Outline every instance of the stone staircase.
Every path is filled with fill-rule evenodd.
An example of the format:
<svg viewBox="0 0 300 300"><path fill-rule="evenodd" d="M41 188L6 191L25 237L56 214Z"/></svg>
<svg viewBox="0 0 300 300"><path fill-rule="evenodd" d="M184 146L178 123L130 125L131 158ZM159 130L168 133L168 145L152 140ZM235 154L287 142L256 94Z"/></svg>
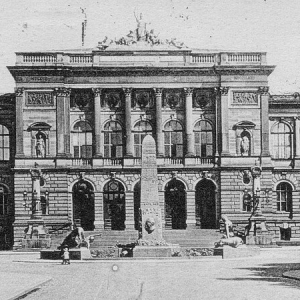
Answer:
<svg viewBox="0 0 300 300"><path fill-rule="evenodd" d="M214 247L214 243L220 239L222 235L219 230L213 229L195 229L191 230L163 230L163 237L167 243L178 244L182 247L191 247L212 248ZM114 246L118 243L123 244L129 244L135 242L138 238L138 233L136 230L114 231L102 230L104 231L86 231L85 236L101 234L101 236L96 236L94 241L91 245L91 249L98 249L104 247ZM68 234L59 234L51 236L51 248L56 249L60 245L64 238Z"/></svg>

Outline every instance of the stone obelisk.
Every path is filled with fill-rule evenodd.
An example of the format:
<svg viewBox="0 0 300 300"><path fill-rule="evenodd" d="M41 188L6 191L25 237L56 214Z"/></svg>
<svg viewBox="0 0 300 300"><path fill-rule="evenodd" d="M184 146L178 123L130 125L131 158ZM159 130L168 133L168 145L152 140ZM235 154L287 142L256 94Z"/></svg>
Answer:
<svg viewBox="0 0 300 300"><path fill-rule="evenodd" d="M142 145L142 158L141 181L141 206L142 228L142 239L145 244L153 245L157 245L163 242L162 234L162 230L161 209L159 204L158 187L157 173L156 154L156 147L155 142L152 136L148 135L144 139Z"/></svg>

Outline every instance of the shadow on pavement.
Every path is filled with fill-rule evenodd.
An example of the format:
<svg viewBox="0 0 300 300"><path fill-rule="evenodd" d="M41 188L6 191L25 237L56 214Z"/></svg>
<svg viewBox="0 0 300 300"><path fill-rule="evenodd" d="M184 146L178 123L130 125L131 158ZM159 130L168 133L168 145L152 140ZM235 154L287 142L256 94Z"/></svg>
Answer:
<svg viewBox="0 0 300 300"><path fill-rule="evenodd" d="M253 272L254 277L236 278L218 278L218 280L229 281L229 280L240 281L263 281L274 282L279 283L284 286L292 286L300 289L300 263L281 263L283 264L277 263L279 264L265 264L260 267L246 268L238 268L241 269L248 270ZM284 273L290 271L295 271L299 270L298 276L294 279L282 277Z"/></svg>

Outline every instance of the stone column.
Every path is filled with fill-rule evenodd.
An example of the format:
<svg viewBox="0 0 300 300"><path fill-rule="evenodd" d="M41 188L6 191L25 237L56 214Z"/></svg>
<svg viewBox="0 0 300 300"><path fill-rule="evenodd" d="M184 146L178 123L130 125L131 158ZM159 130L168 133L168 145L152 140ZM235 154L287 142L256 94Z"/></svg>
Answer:
<svg viewBox="0 0 300 300"><path fill-rule="evenodd" d="M18 88L15 90L16 96L16 153L15 158L20 158L24 157L24 152L23 133L23 128L24 124L23 119L23 109L25 98L24 88Z"/></svg>
<svg viewBox="0 0 300 300"><path fill-rule="evenodd" d="M123 90L125 94L125 116L126 136L126 151L125 156L128 157L133 157L133 140L131 126L131 99L132 89L130 88L124 88Z"/></svg>
<svg viewBox="0 0 300 300"><path fill-rule="evenodd" d="M185 98L185 123L186 141L187 143L186 148L186 152L185 157L190 157L194 156L194 145L193 124L193 117L192 119L193 105L192 98L193 92L193 88L184 88Z"/></svg>
<svg viewBox="0 0 300 300"><path fill-rule="evenodd" d="M93 88L94 96L94 131L95 137L94 135L95 143L95 147L94 152L95 150L94 156L95 158L99 158L103 157L101 141L101 93L102 90L99 88L95 88L94 90Z"/></svg>
<svg viewBox="0 0 300 300"><path fill-rule="evenodd" d="M57 152L57 156L60 157L70 156L70 90L63 88L57 88L56 91L56 124Z"/></svg>
<svg viewBox="0 0 300 300"><path fill-rule="evenodd" d="M126 192L125 205L125 214L126 212L125 221L125 226L126 230L134 230L134 192L132 191L128 191Z"/></svg>
<svg viewBox="0 0 300 300"><path fill-rule="evenodd" d="M221 119L222 139L222 153L221 151L222 156L228 156L229 154L229 139L228 120L228 92L229 88L227 87L222 87L220 88L221 96Z"/></svg>
<svg viewBox="0 0 300 300"><path fill-rule="evenodd" d="M186 194L186 221L187 229L194 229L196 228L196 224L195 203L195 192L194 190L192 191L187 191Z"/></svg>
<svg viewBox="0 0 300 300"><path fill-rule="evenodd" d="M261 156L263 157L270 156L269 145L269 87L260 87L259 89L261 104L261 152Z"/></svg>
<svg viewBox="0 0 300 300"><path fill-rule="evenodd" d="M162 118L162 89L160 88L154 88L156 103L156 138L157 152L157 156L159 157L163 157L164 155L164 141L163 137Z"/></svg>

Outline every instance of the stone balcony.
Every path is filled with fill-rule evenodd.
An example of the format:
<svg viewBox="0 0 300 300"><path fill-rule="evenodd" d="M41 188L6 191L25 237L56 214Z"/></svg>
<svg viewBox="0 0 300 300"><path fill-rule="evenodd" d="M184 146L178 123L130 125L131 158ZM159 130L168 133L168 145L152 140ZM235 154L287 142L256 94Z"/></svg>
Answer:
<svg viewBox="0 0 300 300"><path fill-rule="evenodd" d="M17 52L16 66L71 66L75 67L80 66L90 67L107 66L124 66L128 65L135 66L187 66L194 67L225 66L248 65L266 65L266 52L216 52L206 51L184 50L180 53L171 51L159 52L154 50L146 52L142 51L120 53L109 51L95 51L91 50L87 51L81 50L82 51L44 52Z"/></svg>

